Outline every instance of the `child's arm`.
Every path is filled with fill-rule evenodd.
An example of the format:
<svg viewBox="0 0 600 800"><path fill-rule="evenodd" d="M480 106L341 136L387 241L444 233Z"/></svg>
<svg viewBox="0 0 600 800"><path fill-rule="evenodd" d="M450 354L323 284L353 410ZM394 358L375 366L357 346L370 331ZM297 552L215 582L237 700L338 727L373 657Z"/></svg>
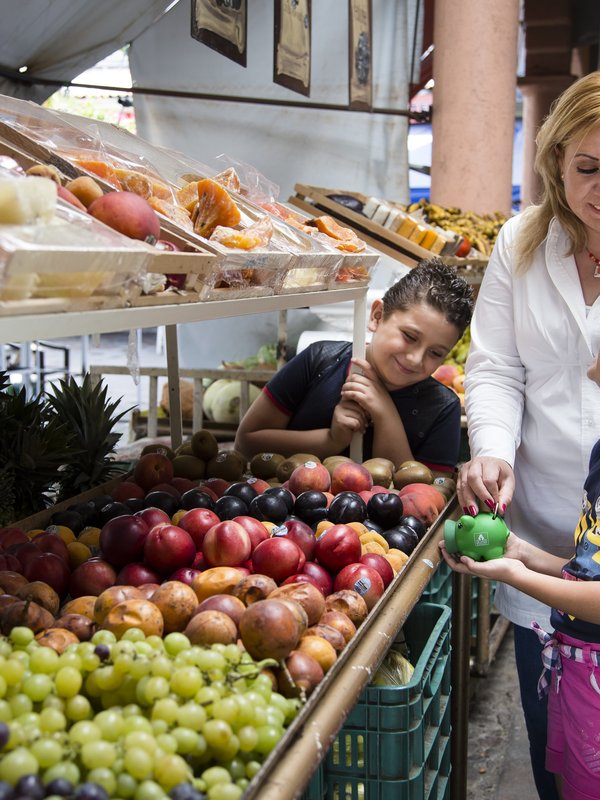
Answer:
<svg viewBox="0 0 600 800"><path fill-rule="evenodd" d="M506 555L502 558L481 562L477 562L465 556L458 557L448 554L442 541L440 545L444 559L456 572L504 582L525 593L543 603L582 620L595 624L600 624L600 581L575 581L565 580L560 576L565 562L563 558L550 554L520 539L511 533L507 542Z"/></svg>
<svg viewBox="0 0 600 800"><path fill-rule="evenodd" d="M271 452L278 453L287 457L296 453L310 453L320 458L338 454L348 446L355 431L363 431L366 423L365 415L360 407L347 401L339 403L334 412L331 428L308 430L292 430L287 428L289 417L274 405L265 394L261 393L248 410L240 422L235 439L235 448L249 458L260 452Z"/></svg>
<svg viewBox="0 0 600 800"><path fill-rule="evenodd" d="M359 404L371 418L373 425L373 457L385 458L398 465L408 460L412 460L413 456L400 415L387 389L379 379L370 364L365 359L352 359L352 363L359 367L362 372L354 372L349 375L342 388L342 399L349 399Z"/></svg>

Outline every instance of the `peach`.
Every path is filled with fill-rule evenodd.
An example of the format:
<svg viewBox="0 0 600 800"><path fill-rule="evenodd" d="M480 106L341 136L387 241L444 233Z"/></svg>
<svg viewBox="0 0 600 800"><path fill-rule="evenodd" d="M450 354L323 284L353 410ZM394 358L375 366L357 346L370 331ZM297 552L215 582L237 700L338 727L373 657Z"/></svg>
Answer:
<svg viewBox="0 0 600 800"><path fill-rule="evenodd" d="M432 377L447 386L451 388L455 378L460 374L460 370L455 366L451 364L442 364L433 372Z"/></svg>
<svg viewBox="0 0 600 800"><path fill-rule="evenodd" d="M314 490L324 492L330 490L331 480L329 472L323 464L312 461L306 461L305 463L295 468L289 478L289 491L297 497L304 492Z"/></svg>
<svg viewBox="0 0 600 800"><path fill-rule="evenodd" d="M89 176L80 176L66 183L66 189L70 191L86 208L90 206L92 202L102 196L103 192L101 188L95 180Z"/></svg>
<svg viewBox="0 0 600 800"><path fill-rule="evenodd" d="M373 479L369 471L361 464L353 462L342 462L334 468L331 479L331 490L334 495L344 491L351 491L357 493L364 491L370 491L373 485Z"/></svg>
<svg viewBox="0 0 600 800"><path fill-rule="evenodd" d="M116 192L109 192L93 201L88 208L89 213L97 219L123 234L132 238L142 240L155 240L160 238L160 222L156 213L144 198L132 192Z"/></svg>

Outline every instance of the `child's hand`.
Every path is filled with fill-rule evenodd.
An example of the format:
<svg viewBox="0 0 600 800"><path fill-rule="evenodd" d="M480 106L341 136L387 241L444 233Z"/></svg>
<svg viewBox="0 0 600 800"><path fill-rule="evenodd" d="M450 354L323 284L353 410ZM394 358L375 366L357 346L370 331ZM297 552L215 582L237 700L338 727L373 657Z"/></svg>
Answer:
<svg viewBox="0 0 600 800"><path fill-rule="evenodd" d="M364 434L368 424L368 420L364 411L357 403L343 399L335 406L330 431L330 436L338 452L346 448L350 443L354 433L359 433Z"/></svg>
<svg viewBox="0 0 600 800"><path fill-rule="evenodd" d="M377 375L368 361L358 358L353 358L351 363L360 368L361 372L350 372L342 388L342 398L351 400L359 404L373 421L389 415L392 410L397 413L388 391Z"/></svg>
<svg viewBox="0 0 600 800"><path fill-rule="evenodd" d="M507 581L518 571L525 568L524 564L517 558L510 556L508 549L503 557L486 561L475 561L467 556L456 554L449 554L446 549L443 539L439 544L443 558L454 572L494 580Z"/></svg>

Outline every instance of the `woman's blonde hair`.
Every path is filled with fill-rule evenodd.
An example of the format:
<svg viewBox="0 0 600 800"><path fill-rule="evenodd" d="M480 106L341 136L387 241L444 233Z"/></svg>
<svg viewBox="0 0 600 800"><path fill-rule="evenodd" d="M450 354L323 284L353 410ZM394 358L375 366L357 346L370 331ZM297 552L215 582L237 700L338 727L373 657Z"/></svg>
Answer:
<svg viewBox="0 0 600 800"><path fill-rule="evenodd" d="M543 182L543 197L540 204L531 206L523 212L523 220L515 245L517 271L525 271L531 264L534 252L546 237L551 219L556 216L572 242L569 254L577 252L586 244L586 235L584 226L567 204L561 172L561 159L567 145L577 138L582 140L591 129L600 124L600 71L595 71L578 80L558 97L541 127L536 138L537 149L534 167Z"/></svg>

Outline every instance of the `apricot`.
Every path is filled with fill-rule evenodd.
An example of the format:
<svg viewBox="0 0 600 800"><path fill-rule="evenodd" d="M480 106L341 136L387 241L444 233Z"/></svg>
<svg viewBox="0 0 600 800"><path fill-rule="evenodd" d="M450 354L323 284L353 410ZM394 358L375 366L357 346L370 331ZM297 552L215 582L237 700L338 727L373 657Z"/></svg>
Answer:
<svg viewBox="0 0 600 800"><path fill-rule="evenodd" d="M142 594L136 587L123 585L116 585L105 589L96 599L94 606L94 620L98 625L102 624L110 611L117 605L129 599L144 599Z"/></svg>
<svg viewBox="0 0 600 800"><path fill-rule="evenodd" d="M203 571L193 577L192 582L192 587L197 597L199 603L208 597L215 594L232 594L234 588L244 576L244 573L234 567L226 567L214 567Z"/></svg>
<svg viewBox="0 0 600 800"><path fill-rule="evenodd" d="M142 240L155 240L160 238L160 221L155 212L144 198L132 192L120 191L114 191L106 194L92 202L88 209L89 213L97 219L123 234L132 238Z"/></svg>
<svg viewBox="0 0 600 800"><path fill-rule="evenodd" d="M325 674L332 667L338 657L335 649L331 643L324 638L320 636L305 634L300 640L297 649L313 657L319 664Z"/></svg>
<svg viewBox="0 0 600 800"><path fill-rule="evenodd" d="M271 577L258 573L253 573L241 579L233 588L232 593L235 597L240 599L247 607L256 601L265 599L277 588L277 584Z"/></svg>
<svg viewBox="0 0 600 800"><path fill-rule="evenodd" d="M80 614L87 617L92 620L94 619L94 606L98 596L88 595L83 595L65 603L60 610L60 615L75 614Z"/></svg>
<svg viewBox="0 0 600 800"><path fill-rule="evenodd" d="M325 599L322 592L313 584L309 582L295 582L281 586L273 591L268 598L277 598L286 597L296 601L303 607L307 615L309 625L315 625L325 611Z"/></svg>
<svg viewBox="0 0 600 800"><path fill-rule="evenodd" d="M34 581L24 585L17 590L16 595L19 599L26 600L33 600L47 610L54 616L57 614L60 606L60 598L54 589L47 584L41 581Z"/></svg>
<svg viewBox="0 0 600 800"><path fill-rule="evenodd" d="M146 636L154 635L163 636L164 624L160 610L152 602L142 599L128 599L113 607L105 618L101 627L114 633L118 640L129 628L137 628L143 631Z"/></svg>
<svg viewBox="0 0 600 800"><path fill-rule="evenodd" d="M272 658L279 660L286 657L295 648L298 643L300 632L298 621L292 610L284 603L276 599L266 599L254 603L245 610L240 620L240 635L244 646L253 658L259 660L266 658Z"/></svg>
<svg viewBox="0 0 600 800"><path fill-rule="evenodd" d="M179 581L167 581L159 586L152 594L151 600L159 609L164 619L164 632L182 631L190 621L198 604L198 600L195 591L188 585Z"/></svg>
<svg viewBox="0 0 600 800"><path fill-rule="evenodd" d="M234 644L237 640L237 626L230 616L221 611L215 610L206 610L199 612L192 617L185 628L184 633L189 639L192 644L207 646L218 643L225 644Z"/></svg>
<svg viewBox="0 0 600 800"><path fill-rule="evenodd" d="M35 638L40 645L54 649L57 653L62 654L67 647L73 644L78 644L80 640L73 632L64 628L56 627L52 627L38 633Z"/></svg>
<svg viewBox="0 0 600 800"><path fill-rule="evenodd" d="M342 589L332 594L325 598L326 609L329 611L333 610L340 611L347 615L354 624L356 626L360 625L368 615L368 608L366 603L362 596L353 590L347 589Z"/></svg>
<svg viewBox="0 0 600 800"><path fill-rule="evenodd" d="M101 188L95 180L89 176L80 176L70 181L66 184L66 188L74 195L78 198L81 203L88 209L92 202L102 196L103 192Z"/></svg>
<svg viewBox="0 0 600 800"><path fill-rule="evenodd" d="M338 653L344 648L346 641L342 633L331 625L320 623L307 629L306 635L320 636L328 641Z"/></svg>
<svg viewBox="0 0 600 800"><path fill-rule="evenodd" d="M324 613L319 622L320 626L332 627L341 633L346 643L353 637L356 632L356 627L348 615L341 611L335 610L329 610Z"/></svg>

